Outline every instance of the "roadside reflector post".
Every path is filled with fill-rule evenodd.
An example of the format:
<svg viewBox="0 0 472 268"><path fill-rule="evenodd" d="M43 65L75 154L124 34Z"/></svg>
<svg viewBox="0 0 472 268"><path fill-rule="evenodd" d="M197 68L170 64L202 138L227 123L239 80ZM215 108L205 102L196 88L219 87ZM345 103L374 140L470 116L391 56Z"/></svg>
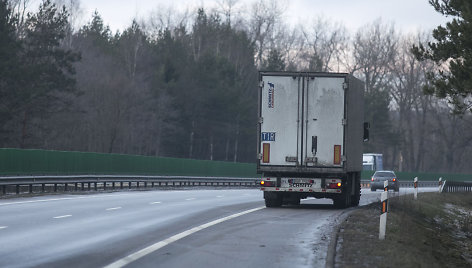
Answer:
<svg viewBox="0 0 472 268"><path fill-rule="evenodd" d="M386 227L387 218L388 206L388 193L387 191L383 191L381 195L381 213L380 217L379 234L379 240L383 240L385 239Z"/></svg>
<svg viewBox="0 0 472 268"><path fill-rule="evenodd" d="M414 179L414 197L415 201L417 199L418 191L418 179L416 176Z"/></svg>
<svg viewBox="0 0 472 268"><path fill-rule="evenodd" d="M438 191L440 194L442 189L441 188L443 187L441 187L443 183L442 181L442 177L439 178L438 187Z"/></svg>
<svg viewBox="0 0 472 268"><path fill-rule="evenodd" d="M384 191L387 192L388 192L388 180L385 180L384 183Z"/></svg>

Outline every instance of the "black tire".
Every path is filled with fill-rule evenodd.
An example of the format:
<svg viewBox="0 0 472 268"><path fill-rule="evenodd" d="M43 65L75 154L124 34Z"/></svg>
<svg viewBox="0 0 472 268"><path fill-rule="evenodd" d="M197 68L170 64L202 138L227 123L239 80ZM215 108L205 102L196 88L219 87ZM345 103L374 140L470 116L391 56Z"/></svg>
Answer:
<svg viewBox="0 0 472 268"><path fill-rule="evenodd" d="M399 192L399 187L396 187L395 190L395 192Z"/></svg>
<svg viewBox="0 0 472 268"><path fill-rule="evenodd" d="M371 188L371 191L376 191L376 189L375 188Z"/></svg>
<svg viewBox="0 0 472 268"><path fill-rule="evenodd" d="M270 208L271 207L281 207L282 205L282 200L280 199L265 199L265 203L266 207Z"/></svg>
<svg viewBox="0 0 472 268"><path fill-rule="evenodd" d="M355 193L352 197L351 202L351 206L358 206L360 201L361 192L360 179L360 174L356 174L355 176L356 176L354 181L355 187Z"/></svg>
<svg viewBox="0 0 472 268"><path fill-rule="evenodd" d="M342 189L342 191L341 195L337 196L338 197L333 198L333 203L335 207L341 209L346 208L351 206L351 194L350 190L352 186L351 185L352 181L351 183L349 179L346 179L346 183Z"/></svg>
<svg viewBox="0 0 472 268"><path fill-rule="evenodd" d="M281 194L274 192L264 192L264 196L265 202L266 207L281 207L283 203L283 199Z"/></svg>
<svg viewBox="0 0 472 268"><path fill-rule="evenodd" d="M342 193L339 197L337 197L333 198L333 203L335 207L335 208L342 209L349 207L351 204L351 199L349 194Z"/></svg>

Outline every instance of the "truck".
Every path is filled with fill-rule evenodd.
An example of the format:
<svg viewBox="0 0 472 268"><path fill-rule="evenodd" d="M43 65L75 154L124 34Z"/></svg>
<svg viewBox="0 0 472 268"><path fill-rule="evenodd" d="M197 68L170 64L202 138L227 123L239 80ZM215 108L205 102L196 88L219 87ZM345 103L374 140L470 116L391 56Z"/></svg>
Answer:
<svg viewBox="0 0 472 268"><path fill-rule="evenodd" d="M375 153L367 153L363 154L363 170L370 171L374 171L383 170L383 154Z"/></svg>
<svg viewBox="0 0 472 268"><path fill-rule="evenodd" d="M332 199L335 207L342 208L359 205L360 197L360 182L362 167L363 142L368 140L369 124L364 122L364 83L350 74L344 73L298 72L275 72L259 71L258 105L257 171L261 176L260 184L266 207L279 207L285 204L292 205L300 205L300 200L310 197Z"/></svg>

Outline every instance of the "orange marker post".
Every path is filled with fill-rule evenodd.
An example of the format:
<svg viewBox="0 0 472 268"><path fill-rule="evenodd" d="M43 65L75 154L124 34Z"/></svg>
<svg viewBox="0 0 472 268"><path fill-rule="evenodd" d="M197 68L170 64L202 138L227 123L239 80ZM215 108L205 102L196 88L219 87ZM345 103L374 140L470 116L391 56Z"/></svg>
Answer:
<svg viewBox="0 0 472 268"><path fill-rule="evenodd" d="M383 191L381 195L381 213L380 217L379 234L379 238L380 240L384 240L385 239L386 229L387 216L388 208L388 193L387 191Z"/></svg>

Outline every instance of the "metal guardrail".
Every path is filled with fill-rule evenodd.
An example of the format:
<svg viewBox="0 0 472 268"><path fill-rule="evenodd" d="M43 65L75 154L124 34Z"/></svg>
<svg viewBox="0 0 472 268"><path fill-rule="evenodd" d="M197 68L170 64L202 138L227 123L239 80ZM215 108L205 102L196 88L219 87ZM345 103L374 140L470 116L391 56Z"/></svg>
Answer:
<svg viewBox="0 0 472 268"><path fill-rule="evenodd" d="M457 192L472 192L472 182L464 182L450 181L446 181L445 180L444 185L442 188L442 192L450 193Z"/></svg>
<svg viewBox="0 0 472 268"><path fill-rule="evenodd" d="M438 181L418 181L418 187L437 187L438 185ZM413 180L411 181L399 181L399 185L400 189L402 187L409 188L414 187L414 185ZM369 180L361 180L361 187L366 188L370 188L370 185L371 181Z"/></svg>
<svg viewBox="0 0 472 268"><path fill-rule="evenodd" d="M215 177L170 176L150 176L114 175L68 175L64 176L18 176L0 177L0 193L4 195L10 192L18 194L25 192L30 193L34 193L35 189L40 192L57 192L58 190L69 191L100 190L98 189L109 190L129 188L168 187L201 186L228 186L253 187L258 186L258 179L254 178Z"/></svg>
<svg viewBox="0 0 472 268"><path fill-rule="evenodd" d="M100 189L107 190L139 188L199 186L254 187L259 187L259 178L210 177L184 176L159 176L129 175L65 175L61 176L12 176L0 177L0 194L14 193L18 194L23 193L46 192L99 190ZM472 182L459 182L447 181L444 187L444 192L472 191ZM418 181L418 187L438 187L438 181ZM399 181L401 187L413 187L413 181ZM371 180L361 180L361 187L366 188L370 188Z"/></svg>

